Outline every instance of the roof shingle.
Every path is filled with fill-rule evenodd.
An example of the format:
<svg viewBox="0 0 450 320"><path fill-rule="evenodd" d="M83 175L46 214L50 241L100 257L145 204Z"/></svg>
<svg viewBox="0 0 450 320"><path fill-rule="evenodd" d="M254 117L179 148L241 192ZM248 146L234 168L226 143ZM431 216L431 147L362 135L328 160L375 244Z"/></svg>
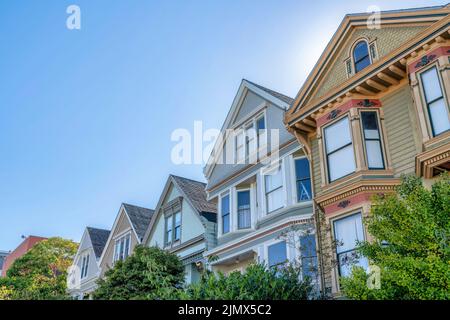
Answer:
<svg viewBox="0 0 450 320"><path fill-rule="evenodd" d="M152 216L154 212L154 210L149 209L129 204L123 203L123 205L139 238L141 242L149 225Z"/></svg>
<svg viewBox="0 0 450 320"><path fill-rule="evenodd" d="M87 227L88 234L89 234L96 258L100 258L109 236L110 232L109 230L99 229L97 228Z"/></svg>
<svg viewBox="0 0 450 320"><path fill-rule="evenodd" d="M206 184L201 182L182 177L171 175L171 176L182 190L189 199L196 210L200 213L217 213L217 206L213 203L207 200L206 192L205 190Z"/></svg>
<svg viewBox="0 0 450 320"><path fill-rule="evenodd" d="M294 99L288 96L273 90L267 88L255 83L245 79L245 81L246 81L257 87L262 90L279 99L285 102L290 105L294 102Z"/></svg>

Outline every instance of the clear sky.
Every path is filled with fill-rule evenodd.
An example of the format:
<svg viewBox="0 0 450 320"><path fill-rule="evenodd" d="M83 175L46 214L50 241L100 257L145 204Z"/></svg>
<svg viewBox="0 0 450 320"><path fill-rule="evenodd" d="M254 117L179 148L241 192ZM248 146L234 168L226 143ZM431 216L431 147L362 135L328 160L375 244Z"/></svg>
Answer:
<svg viewBox="0 0 450 320"><path fill-rule="evenodd" d="M174 144L170 139L171 132L178 128L192 129L195 120L202 120L205 128L221 128L242 77L289 95L294 96L346 13L365 12L368 6L377 5L383 10L446 4L442 1L390 1L208 0L155 1L151 0L82 0L34 1L1 0L0 5L0 151L0 249L11 250L21 241L21 235L60 236L79 241L86 225L110 229L121 203L126 202L150 208L155 207L168 175L172 173L204 181L201 165L173 165L169 155ZM76 3L81 9L81 30L67 30L66 25L66 7Z"/></svg>

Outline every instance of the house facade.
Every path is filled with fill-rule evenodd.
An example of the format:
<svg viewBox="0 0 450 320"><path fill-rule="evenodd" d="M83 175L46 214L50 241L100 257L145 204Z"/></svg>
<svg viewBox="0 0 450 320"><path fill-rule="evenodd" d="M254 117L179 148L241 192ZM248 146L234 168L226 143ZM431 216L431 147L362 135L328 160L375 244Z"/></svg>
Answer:
<svg viewBox="0 0 450 320"><path fill-rule="evenodd" d="M437 7L382 12L379 21L380 25L373 25L369 14L354 14L346 16L331 40L285 115L284 121L289 130L297 139L311 164L315 217L320 221L317 240L321 255L319 266L322 286L333 293L339 293L339 277L348 275L352 266L345 262L354 252L357 240L370 240L370 236L365 229L362 220L370 213L371 195L392 192L399 183L402 174L415 174L423 178L425 184L431 184L438 174L450 168L450 118L449 114L450 80L450 5ZM363 257L359 257L357 264L366 268L371 264ZM335 246L331 244L335 241L339 243Z"/></svg>
<svg viewBox="0 0 450 320"><path fill-rule="evenodd" d="M210 261L210 269L227 274L233 271L243 271L250 263L259 262L272 266L282 265L288 261L302 263L305 275L310 275L309 271L317 264L313 217L313 210L309 160L298 142L286 129L283 123L284 114L294 99L246 80L242 81L222 128L222 138L218 139L204 172L208 182L206 188L208 200L217 202L218 212L217 245L206 252L205 257Z"/></svg>
<svg viewBox="0 0 450 320"><path fill-rule="evenodd" d="M100 273L100 277L104 276L106 271L112 267L116 261L124 260L131 255L136 245L141 244L153 214L154 210L149 209L129 204L123 203L120 208L102 253L99 260Z"/></svg>
<svg viewBox="0 0 450 320"><path fill-rule="evenodd" d="M72 266L69 270L68 275L68 293L75 299L83 300L84 299L92 299L91 295L96 288L97 287L96 282L100 276L100 268L99 264L100 258L107 241L110 234L109 230L87 227L84 232L82 237L76 254L74 258Z"/></svg>
<svg viewBox="0 0 450 320"><path fill-rule="evenodd" d="M216 231L217 209L216 203L206 200L205 183L173 175L170 175L163 190L146 234L144 238L144 243L148 246L156 246L178 255L185 268L185 275L187 284L195 282L200 279L200 274L205 266L204 252L215 246L216 241L215 237Z"/></svg>
<svg viewBox="0 0 450 320"><path fill-rule="evenodd" d="M7 270L11 267L15 260L21 257L27 253L31 248L39 242L47 239L47 238L36 236L31 235L29 236L24 238L24 240L19 244L17 248L16 248L7 255L3 263L2 272L0 276L5 277L7 273Z"/></svg>

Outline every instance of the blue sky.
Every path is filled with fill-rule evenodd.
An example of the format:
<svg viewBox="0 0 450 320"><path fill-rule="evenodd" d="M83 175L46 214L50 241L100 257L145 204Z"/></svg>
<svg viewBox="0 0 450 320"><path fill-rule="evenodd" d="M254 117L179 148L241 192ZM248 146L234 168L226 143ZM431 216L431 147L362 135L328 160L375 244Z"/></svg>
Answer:
<svg viewBox="0 0 450 320"><path fill-rule="evenodd" d="M205 129L221 127L241 80L245 78L294 97L346 12L365 12L368 6L377 5L383 10L445 4L441 1L372 1L226 0L132 1L88 0L28 1L4 0L0 3L0 171L0 249L9 250L18 245L21 235L60 236L79 241L86 225L110 229L122 201L154 209L168 175L172 173L204 181L201 165L173 165L169 155L174 143L170 141L171 132L179 127L192 130L195 119L203 121ZM81 30L67 30L66 25L66 9L71 3L81 7Z"/></svg>

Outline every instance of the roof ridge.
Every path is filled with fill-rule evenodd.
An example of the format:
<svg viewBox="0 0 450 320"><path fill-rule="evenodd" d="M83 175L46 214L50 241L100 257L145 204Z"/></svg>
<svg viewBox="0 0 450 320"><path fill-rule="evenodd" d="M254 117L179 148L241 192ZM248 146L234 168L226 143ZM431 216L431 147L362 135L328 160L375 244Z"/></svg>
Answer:
<svg viewBox="0 0 450 320"><path fill-rule="evenodd" d="M144 210L154 211L154 209L152 209L140 206L127 203L123 202L122 204L125 206L129 206L137 208L146 209Z"/></svg>
<svg viewBox="0 0 450 320"><path fill-rule="evenodd" d="M243 80L248 82L249 83L253 84L253 85L258 87L266 91L271 91L275 93L290 99L294 100L295 99L291 97L286 94L280 92L266 87L244 78Z"/></svg>
<svg viewBox="0 0 450 320"><path fill-rule="evenodd" d="M205 185L207 184L204 182L203 182L196 180L180 176L172 174L169 175L176 178L184 179L182 180L187 180L198 183Z"/></svg>

